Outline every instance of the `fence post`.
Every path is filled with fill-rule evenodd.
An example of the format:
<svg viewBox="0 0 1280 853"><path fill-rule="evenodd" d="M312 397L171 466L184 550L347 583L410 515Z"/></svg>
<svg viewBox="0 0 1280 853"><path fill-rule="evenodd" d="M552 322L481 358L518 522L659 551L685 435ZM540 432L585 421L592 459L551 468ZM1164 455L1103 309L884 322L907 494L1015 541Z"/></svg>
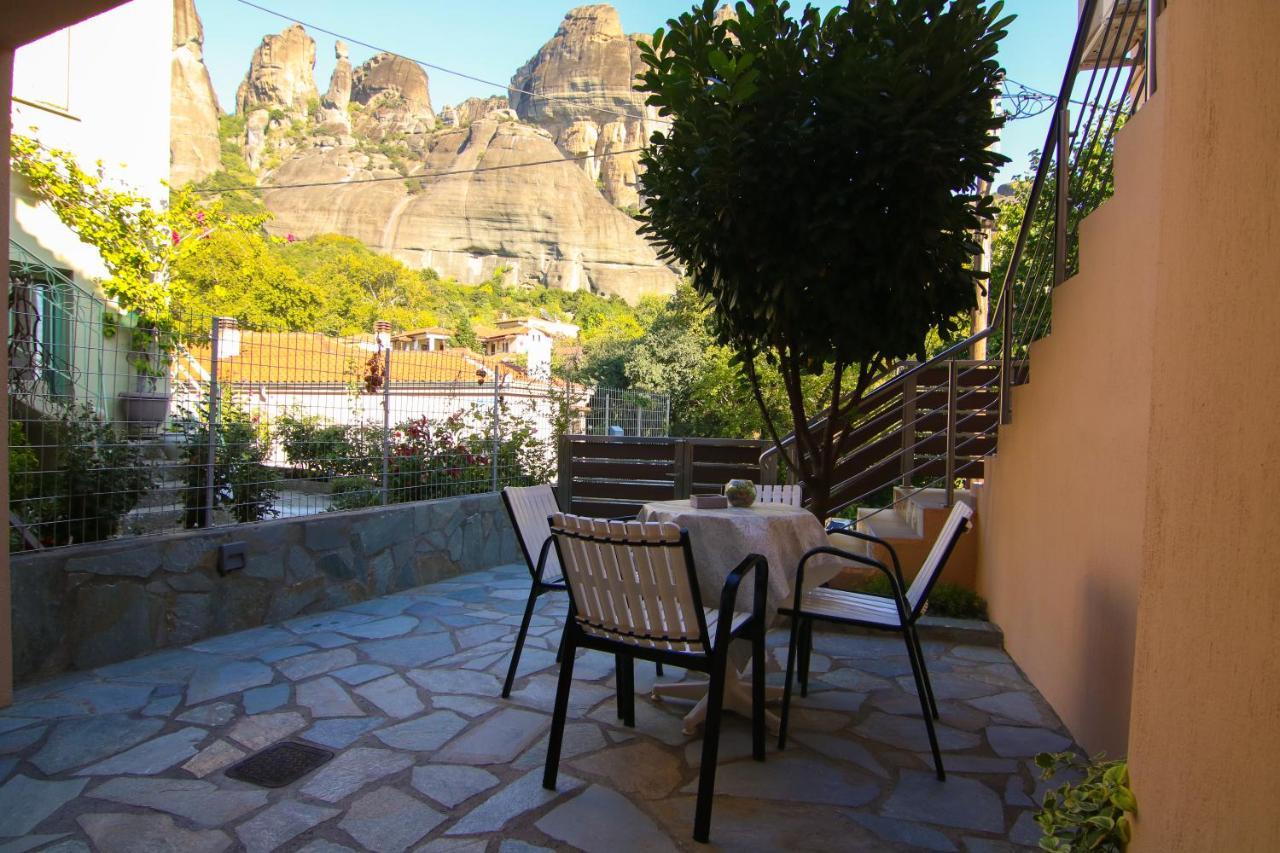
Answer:
<svg viewBox="0 0 1280 853"><path fill-rule="evenodd" d="M674 483L675 499L686 499L691 496L692 486L692 446L684 439L675 439L673 443Z"/></svg>
<svg viewBox="0 0 1280 853"><path fill-rule="evenodd" d="M957 419L957 404L958 362L954 359L948 362L947 411L946 454L945 466L946 488L946 506L951 507L954 501L955 459Z"/></svg>
<svg viewBox="0 0 1280 853"><path fill-rule="evenodd" d="M382 444L382 467L381 500L383 506L389 505L389 469L391 422L391 401L390 397L391 383L391 348L388 343L384 351L383 394L383 404L384 410Z"/></svg>
<svg viewBox="0 0 1280 853"><path fill-rule="evenodd" d="M604 392L605 401L604 412L604 425L600 435L609 435L610 416L611 389L605 389Z"/></svg>
<svg viewBox="0 0 1280 853"><path fill-rule="evenodd" d="M664 422L661 429L661 436L670 436L670 414L671 416L670 406L671 402L669 394L665 395L664 412Z"/></svg>
<svg viewBox="0 0 1280 853"><path fill-rule="evenodd" d="M903 402L901 412L902 436L902 445L900 457L900 467L901 487L910 488L912 473L914 466L914 450L916 442L916 411L917 379L916 375L910 375L903 382Z"/></svg>
<svg viewBox="0 0 1280 853"><path fill-rule="evenodd" d="M572 500L572 443L568 434L562 434L559 438L559 449L556 493L560 510L567 513L571 512Z"/></svg>
<svg viewBox="0 0 1280 853"><path fill-rule="evenodd" d="M492 408L491 471L491 492L498 492L498 458L500 447L500 400L499 393L501 382L500 370L495 363L494 374L494 384Z"/></svg>
<svg viewBox="0 0 1280 853"><path fill-rule="evenodd" d="M1065 103L1059 106L1055 117L1057 136L1055 236L1054 273L1054 286L1061 284L1066 279L1067 271L1068 236L1070 191L1070 109Z"/></svg>
<svg viewBox="0 0 1280 853"><path fill-rule="evenodd" d="M204 483L204 500L198 511L198 523L201 528L211 527L213 523L213 511L215 496L216 451L218 435L219 398L218 377L218 367L221 332L225 318L215 316L212 321L211 332L209 385L207 450Z"/></svg>

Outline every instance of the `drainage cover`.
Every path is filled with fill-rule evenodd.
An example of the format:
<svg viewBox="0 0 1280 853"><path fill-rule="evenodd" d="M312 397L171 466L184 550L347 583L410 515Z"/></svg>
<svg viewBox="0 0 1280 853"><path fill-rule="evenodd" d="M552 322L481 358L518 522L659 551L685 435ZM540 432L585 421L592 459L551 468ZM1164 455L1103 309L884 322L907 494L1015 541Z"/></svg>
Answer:
<svg viewBox="0 0 1280 853"><path fill-rule="evenodd" d="M332 759L335 754L331 751L296 742L281 742L243 760L226 771L226 776L266 788L279 788L290 784Z"/></svg>

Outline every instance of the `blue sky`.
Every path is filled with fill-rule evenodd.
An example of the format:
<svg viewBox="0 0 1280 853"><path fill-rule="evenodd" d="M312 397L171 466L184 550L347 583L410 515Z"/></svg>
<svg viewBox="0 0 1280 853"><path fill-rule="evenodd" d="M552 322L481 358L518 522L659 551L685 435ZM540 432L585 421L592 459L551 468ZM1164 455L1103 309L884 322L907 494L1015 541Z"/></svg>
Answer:
<svg viewBox="0 0 1280 853"><path fill-rule="evenodd" d="M473 96L504 94L500 86L551 37L573 0L378 0L254 0L262 6L378 47L498 83L497 88L429 69L433 106L439 107ZM1018 16L1001 48L1001 59L1010 77L1045 91L1057 91L1075 27L1077 0L1006 0L1006 11ZM262 36L283 29L288 22L234 0L195 0L205 28L205 56L223 110L234 106L234 93ZM614 0L627 32L651 32L671 16L691 8L692 0ZM1043 145L1048 116L1007 124L1000 149L1014 160L1002 172L1001 181L1025 170L1028 152ZM317 42L316 79L323 92L334 64L333 37L311 30ZM353 64L365 61L374 51L349 43Z"/></svg>

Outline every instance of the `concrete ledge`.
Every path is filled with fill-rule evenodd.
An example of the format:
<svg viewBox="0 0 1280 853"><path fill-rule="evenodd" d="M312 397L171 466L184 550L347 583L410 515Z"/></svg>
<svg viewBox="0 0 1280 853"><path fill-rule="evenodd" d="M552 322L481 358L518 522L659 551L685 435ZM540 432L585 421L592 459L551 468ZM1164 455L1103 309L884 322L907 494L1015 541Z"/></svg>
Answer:
<svg viewBox="0 0 1280 853"><path fill-rule="evenodd" d="M999 626L989 621L923 616L917 624L922 640L968 645L1003 648L1003 633ZM891 633L874 629L828 622L815 622L815 631L861 635L885 635Z"/></svg>

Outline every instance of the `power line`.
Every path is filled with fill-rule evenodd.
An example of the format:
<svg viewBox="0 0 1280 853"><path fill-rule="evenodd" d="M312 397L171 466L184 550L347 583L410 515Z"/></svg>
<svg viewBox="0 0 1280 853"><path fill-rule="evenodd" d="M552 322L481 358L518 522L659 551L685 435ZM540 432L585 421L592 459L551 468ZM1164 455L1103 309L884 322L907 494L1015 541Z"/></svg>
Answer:
<svg viewBox="0 0 1280 853"><path fill-rule="evenodd" d="M217 194L240 191L264 191L269 190L341 186L445 177L576 162L597 157L601 158L646 151L645 147L638 147L599 154L590 154L522 163L515 163L418 174L291 184L265 185L244 185L211 189L192 189L193 193L203 195Z"/></svg>
<svg viewBox="0 0 1280 853"><path fill-rule="evenodd" d="M672 120L655 117L651 117L605 107L586 106L573 100L555 95L537 93L508 84L499 83L402 54L369 43L290 16L258 4L249 0L235 0L239 3L276 17L377 52L396 56L429 69L493 87L539 99L566 103L575 109L608 114L640 121L646 121L670 124Z"/></svg>

